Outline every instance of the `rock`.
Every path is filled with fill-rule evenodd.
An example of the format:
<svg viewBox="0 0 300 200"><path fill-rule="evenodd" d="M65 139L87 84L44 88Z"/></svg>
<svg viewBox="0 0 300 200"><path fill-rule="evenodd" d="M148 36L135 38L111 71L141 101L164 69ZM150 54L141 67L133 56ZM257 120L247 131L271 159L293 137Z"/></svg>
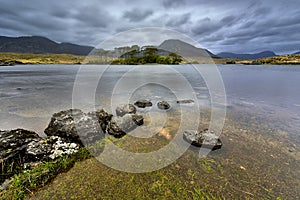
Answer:
<svg viewBox="0 0 300 200"><path fill-rule="evenodd" d="M142 99L137 101L133 104L136 106L140 108L151 107L152 106L152 102L148 100Z"/></svg>
<svg viewBox="0 0 300 200"><path fill-rule="evenodd" d="M29 143L27 145L26 150L26 154L30 157L30 161L36 161L44 159L51 151L52 149L52 144L51 144L44 140L40 138L39 139L35 139Z"/></svg>
<svg viewBox="0 0 300 200"><path fill-rule="evenodd" d="M122 137L123 136L128 132L132 130L138 126L143 124L143 118L141 115L133 114L126 114L122 117L116 116L112 117L112 118L108 126L108 133L118 138Z"/></svg>
<svg viewBox="0 0 300 200"><path fill-rule="evenodd" d="M165 101L161 101L157 103L158 108L162 110L168 110L170 107L169 103Z"/></svg>
<svg viewBox="0 0 300 200"><path fill-rule="evenodd" d="M27 144L35 139L39 139L40 138L38 134L31 131L29 131L21 129L14 129L16 130L6 131L0 131L0 148L1 156L7 151L5 150L11 149L13 150L14 148L23 146L23 145Z"/></svg>
<svg viewBox="0 0 300 200"><path fill-rule="evenodd" d="M194 103L194 100L189 99L187 100L177 100L176 103L179 104L185 104Z"/></svg>
<svg viewBox="0 0 300 200"><path fill-rule="evenodd" d="M66 139L56 136L52 136L47 138L43 138L39 137L36 133L29 131L21 129L18 129L10 131L0 131L0 168L2 176L0 176L0 182L1 184L4 180L25 169L30 168L40 163L45 160L52 159L65 155L72 154L79 150L79 144L73 143L69 143ZM59 153L56 151L60 151Z"/></svg>
<svg viewBox="0 0 300 200"><path fill-rule="evenodd" d="M222 143L218 136L211 132L206 129L200 132L193 130L188 130L184 131L183 136L185 140L195 146L200 147L212 148L212 150L220 149L222 145Z"/></svg>
<svg viewBox="0 0 300 200"><path fill-rule="evenodd" d="M295 151L293 148L289 148L288 151L291 153Z"/></svg>
<svg viewBox="0 0 300 200"><path fill-rule="evenodd" d="M22 168L24 163L28 162L28 161L32 162L36 161L32 156L27 153L27 145L33 141L42 139L36 133L29 131L21 129L15 129L17 130L5 131L0 131L0 169L2 176L0 176L0 184L6 179L19 172Z"/></svg>
<svg viewBox="0 0 300 200"><path fill-rule="evenodd" d="M105 130L108 123L106 119L112 117L104 111L85 113L78 109L69 109L71 110L62 111L53 115L50 122L48 126L44 131L47 136L58 136L64 138L70 142L81 143L79 144L94 142L92 141L98 140L104 137L104 133L103 129Z"/></svg>
<svg viewBox="0 0 300 200"><path fill-rule="evenodd" d="M2 184L0 187L0 192L3 190L7 189L12 182L12 179L6 179Z"/></svg>
<svg viewBox="0 0 300 200"><path fill-rule="evenodd" d="M130 104L122 104L118 106L117 106L116 110L116 114L117 116L121 116L121 117L125 115L126 114L135 114L136 112L136 107L135 109L134 105Z"/></svg>
<svg viewBox="0 0 300 200"><path fill-rule="evenodd" d="M134 114L133 116L132 114L132 120L134 121L136 125L140 126L144 124L144 117L142 115L138 114Z"/></svg>
<svg viewBox="0 0 300 200"><path fill-rule="evenodd" d="M107 127L109 122L111 119L113 115L108 113L103 109L99 110L98 110L95 112L89 113L91 114L95 113L98 119L98 121L103 131L106 132Z"/></svg>

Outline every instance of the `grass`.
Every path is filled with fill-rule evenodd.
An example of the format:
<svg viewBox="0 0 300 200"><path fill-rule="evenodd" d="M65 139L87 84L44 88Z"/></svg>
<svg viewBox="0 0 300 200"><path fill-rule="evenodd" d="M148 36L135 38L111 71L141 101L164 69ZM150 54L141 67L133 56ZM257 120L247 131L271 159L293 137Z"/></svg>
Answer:
<svg viewBox="0 0 300 200"><path fill-rule="evenodd" d="M4 65L25 64L79 64L83 62L86 57L85 56L81 56L66 54L37 54L17 53L0 53L0 65Z"/></svg>
<svg viewBox="0 0 300 200"><path fill-rule="evenodd" d="M30 170L25 170L19 174L15 175L12 179L12 184L10 185L8 190L5 190L0 193L0 199L24 199L27 194L31 194L37 189L44 186L60 173L66 171L72 167L76 162L87 159L91 157L90 153L85 149L81 148L78 152L73 155L65 157L58 158L57 160L52 161L44 162Z"/></svg>
<svg viewBox="0 0 300 200"><path fill-rule="evenodd" d="M236 59L235 64L251 64L255 65L259 64L274 65L299 65L300 63L300 54L297 54L293 55L286 55L271 57L267 58L263 58L254 60L237 60Z"/></svg>
<svg viewBox="0 0 300 200"><path fill-rule="evenodd" d="M205 200L228 199L295 199L300 193L296 191L299 185L299 162L293 159L290 155L285 153L279 148L278 142L273 146L269 144L272 140L268 137L257 140L257 135L267 134L270 127L261 125L260 118L255 119L250 115L241 114L244 118L236 116L251 125L251 127L241 124L227 112L232 121L227 122L222 135L223 146L220 150L212 152L205 158L199 158L199 149L189 149L177 160L169 166L152 172L136 174L118 171L104 165L94 158L84 149L73 156L59 159L55 162L47 162L29 171L25 171L14 177L13 182L9 189L0 193L0 199L21 199L25 198L36 199L141 199L201 199ZM156 136L146 140L133 138L128 135L120 139L116 139L110 136L93 146L86 147L96 155L109 141L114 143L120 148L134 152L146 152L156 149L164 145L169 141L160 136ZM176 128L172 114L170 122L166 121L165 128L172 134ZM272 138L276 140L273 133ZM247 131L243 131L246 127Z"/></svg>
<svg viewBox="0 0 300 200"><path fill-rule="evenodd" d="M24 198L34 194L36 190L48 184L55 177L59 174L63 175L62 173L68 171L76 162L75 172L85 174L86 170L95 172L90 174L88 183L81 179L72 179L71 182L72 187L67 189L68 186L64 185L56 185L60 188L66 188L65 192L68 193L63 195L71 199L76 199L77 194L72 192L72 189L79 190L85 190L79 192L83 195L79 198L92 198L89 192L97 188L97 190L106 189L111 187L115 187L125 180L127 186L122 187L122 186L110 191L105 190L106 197L101 194L101 198L110 199L110 194L115 199L197 199L210 200L223 199L223 198L215 196L208 192L204 192L201 188L195 187L196 179L195 173L188 169L187 176L179 176L174 173L174 169L162 170L144 174L140 174L120 173L104 166L104 168L100 168L96 160L91 158L91 156L85 148L81 148L79 152L71 156L60 158L54 161L45 162L37 166L31 170L26 170L19 174L14 176L11 184L8 190L5 190L0 193L0 199L24 199ZM40 199L55 199L56 197L51 194L45 193ZM102 148L105 143L104 141L98 144L97 148ZM95 183L100 183L99 187L95 187ZM100 177L103 180L99 180L99 174L104 174ZM107 174L114 174L119 176L112 176ZM87 185L82 187L82 183ZM203 163L210 163L208 161ZM70 177L66 177L68 180ZM74 176L78 178L79 176Z"/></svg>

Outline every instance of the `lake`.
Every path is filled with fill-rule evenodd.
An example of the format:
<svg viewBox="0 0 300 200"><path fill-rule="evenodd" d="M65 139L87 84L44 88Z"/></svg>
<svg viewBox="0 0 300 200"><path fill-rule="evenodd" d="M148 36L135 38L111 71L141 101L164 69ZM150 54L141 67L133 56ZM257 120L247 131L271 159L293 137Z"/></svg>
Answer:
<svg viewBox="0 0 300 200"><path fill-rule="evenodd" d="M64 109L68 109L72 107L72 95L75 78L80 66L58 65L24 65L18 66L0 67L0 101L1 105L0 116L0 129L12 129L18 127L30 129L42 133L53 113ZM228 109L234 107L240 109L248 109L266 114L266 116L278 118L280 120L286 120L286 124L290 124L290 128L295 128L295 132L299 130L300 112L300 91L298 87L300 84L300 68L297 66L264 66L218 65L224 83L227 97L227 103ZM134 66L110 66L101 79L101 88L96 92L99 98L95 102L96 106L106 107L108 103L103 101L103 96L111 94L118 80L129 70ZM173 68L186 77L191 84L196 94L199 101L209 101L209 95L206 86L199 73L195 73L195 69L187 65L173 66ZM157 65L147 67L148 71L143 70L129 74L129 79L138 77L154 82L161 79L166 79L172 85L179 90L181 86L176 86L177 78L168 72L163 72ZM149 87L142 88L151 100L155 96L162 96L166 94L162 87L153 92L153 88ZM122 94L115 91L115 95L122 99ZM100 76L91 72L89 75L97 77Z"/></svg>
<svg viewBox="0 0 300 200"><path fill-rule="evenodd" d="M227 114L223 131L221 138L223 142L222 149L210 153L208 157L223 166L221 177L225 177L230 184L222 188L213 184L217 179L209 177L209 172L203 176L199 174L199 185L203 187L203 182L210 184L209 189L215 190L218 194L230 198L236 197L261 198L289 197L286 199L297 199L300 195L298 190L300 178L299 169L300 117L300 66L272 66L218 65L217 67L223 80L226 96L226 102L218 106L226 109ZM100 81L95 87L95 95L90 97L88 91L82 90L82 99L76 99L75 104L87 111L91 108L104 108L110 112L114 112L109 105L134 101L140 98L147 98L153 101L166 100L174 107L178 94L181 98L190 99L195 98L205 119L209 117L210 106L217 106L210 101L213 95L222 99L222 91L209 91L205 78L201 77L197 70L207 69L208 65L194 65L162 66L156 65L134 66L111 65L104 72L105 66L55 65L22 65L18 66L0 66L0 130L22 128L35 131L41 135L48 124L53 113L70 108L74 105L74 81L77 80L78 87L91 89L90 85L103 73ZM195 170L199 168L193 164L185 164L192 159L190 155L179 160L177 164ZM193 113L195 107L187 105L182 107L190 113L190 118L194 118ZM86 67L81 74L77 76L80 69ZM191 86L190 91L185 86L186 82ZM212 77L218 78L218 74L213 74ZM130 93L127 88L134 88ZM155 109L150 112L159 113ZM161 85L157 83L164 83L167 85ZM244 182L237 181L242 178ZM205 120L204 126L208 124Z"/></svg>

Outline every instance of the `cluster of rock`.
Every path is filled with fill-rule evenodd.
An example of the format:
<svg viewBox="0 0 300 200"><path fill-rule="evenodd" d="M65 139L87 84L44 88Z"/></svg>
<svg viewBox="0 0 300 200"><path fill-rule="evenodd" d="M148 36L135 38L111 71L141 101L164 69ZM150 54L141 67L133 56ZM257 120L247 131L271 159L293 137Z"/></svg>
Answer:
<svg viewBox="0 0 300 200"><path fill-rule="evenodd" d="M144 121L144 117L137 113L137 108L144 108L152 106L152 102L147 100L138 100L133 104L122 104L116 107L116 117L108 113L103 109L86 113L78 109L71 109L55 113L52 117L48 126L45 130L46 138L42 138L37 134L33 132L21 129L6 131L0 131L0 166L3 176L1 176L0 183L4 181L5 179L22 170L33 166L43 161L54 159L65 155L69 155L75 153L84 145L91 144L102 139L107 134L113 135L114 137L119 138L139 126L143 125ZM222 143L216 135L206 130L202 132L192 131L184 131L184 139L196 146L203 146L215 149L221 148ZM170 104L165 101L161 101L156 104L159 109L167 110L170 109ZM191 103L193 100L183 100L176 103Z"/></svg>

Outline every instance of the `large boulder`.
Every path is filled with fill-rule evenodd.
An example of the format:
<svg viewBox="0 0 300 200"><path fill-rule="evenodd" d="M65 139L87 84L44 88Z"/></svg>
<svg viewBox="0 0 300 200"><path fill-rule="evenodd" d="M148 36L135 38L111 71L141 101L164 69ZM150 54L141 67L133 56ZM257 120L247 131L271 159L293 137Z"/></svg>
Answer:
<svg viewBox="0 0 300 200"><path fill-rule="evenodd" d="M150 106L152 106L152 102L148 100L142 99L141 100L137 100L134 104L136 106L140 108L152 107Z"/></svg>
<svg viewBox="0 0 300 200"><path fill-rule="evenodd" d="M104 137L104 131L108 123L106 120L111 117L104 111L85 113L78 109L71 109L57 113L52 116L51 120L48 126L44 131L47 136L58 136L64 138L69 141L78 143L85 144L98 140Z"/></svg>
<svg viewBox="0 0 300 200"><path fill-rule="evenodd" d="M164 101L159 101L157 104L158 108L162 110L168 110L170 108L170 104L168 102Z"/></svg>
<svg viewBox="0 0 300 200"><path fill-rule="evenodd" d="M210 148L213 150L220 149L222 145L222 143L218 136L211 132L207 129L206 129L202 131L201 132L193 130L188 130L184 131L183 136L186 141L195 146L200 147Z"/></svg>
<svg viewBox="0 0 300 200"><path fill-rule="evenodd" d="M130 131L139 126L143 124L143 118L141 115L135 114L126 114L122 117L116 116L112 117L112 118L108 126L108 130L107 128L108 133L118 138L122 137L123 136Z"/></svg>
<svg viewBox="0 0 300 200"><path fill-rule="evenodd" d="M135 114L136 112L136 107L135 109L134 105L130 104L121 104L117 106L116 109L116 114L117 116L121 116L121 117L125 115L126 114Z"/></svg>

